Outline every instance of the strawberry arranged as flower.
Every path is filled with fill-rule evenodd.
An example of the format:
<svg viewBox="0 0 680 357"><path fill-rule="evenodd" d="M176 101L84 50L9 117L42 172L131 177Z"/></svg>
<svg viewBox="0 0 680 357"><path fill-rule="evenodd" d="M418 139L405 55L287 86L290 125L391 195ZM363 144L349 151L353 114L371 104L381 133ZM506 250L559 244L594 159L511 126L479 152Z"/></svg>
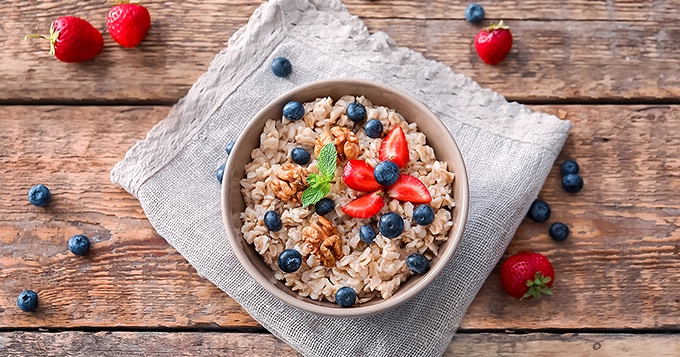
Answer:
<svg viewBox="0 0 680 357"><path fill-rule="evenodd" d="M77 17L69 16L65 16L57 19L51 24L49 37L33 34L27 35L24 39L37 38L47 39L51 45L50 54L53 54L59 60L65 62L81 62L92 58L99 54L102 50L104 45L103 37L100 31L95 28L87 21Z"/></svg>
<svg viewBox="0 0 680 357"><path fill-rule="evenodd" d="M502 62L510 51L512 46L513 38L508 26L504 25L502 20L497 24L493 24L481 30L475 38L474 42L477 53L484 62L490 65L494 65Z"/></svg>
<svg viewBox="0 0 680 357"><path fill-rule="evenodd" d="M385 137L379 150L379 157L381 161L393 161L399 168L403 168L409 162L409 151L407 141L403 129L399 126L395 126Z"/></svg>
<svg viewBox="0 0 680 357"><path fill-rule="evenodd" d="M107 16L107 26L109 33L114 40L123 47L128 48L132 48L138 45L146 36L150 27L150 15L147 9L143 6L136 3L132 3L128 0L120 0L109 12Z"/></svg>
<svg viewBox="0 0 680 357"><path fill-rule="evenodd" d="M360 219L369 218L378 213L383 208L385 204L382 191L377 191L370 194L366 195L354 200L341 208L343 212L351 217Z"/></svg>
<svg viewBox="0 0 680 357"><path fill-rule="evenodd" d="M548 295L552 295L550 288L553 285L555 277L554 270L551 263L546 257L539 253L531 252L521 252L510 257L502 264L500 273L501 283L504 290L511 296L518 299L533 298L540 299L542 294Z"/></svg>
<svg viewBox="0 0 680 357"><path fill-rule="evenodd" d="M383 187L375 180L373 173L373 168L368 165L367 163L362 160L349 160L345 165L343 171L342 179L347 186L352 189L363 192L373 192L381 189Z"/></svg>
<svg viewBox="0 0 680 357"><path fill-rule="evenodd" d="M379 158L383 161L374 168L361 160L350 160L344 166L342 178L344 183L350 188L358 191L371 193L356 199L348 204L342 207L344 213L354 218L369 218L378 213L384 207L384 194L391 198L417 204L430 202L432 198L426 186L416 177L404 174L399 174L399 169L407 165L409 160L409 149L403 129L399 126L395 126L386 136L381 145L379 152ZM378 168L388 163L393 169L392 174L394 179L389 182L380 181L384 179L379 177Z"/></svg>

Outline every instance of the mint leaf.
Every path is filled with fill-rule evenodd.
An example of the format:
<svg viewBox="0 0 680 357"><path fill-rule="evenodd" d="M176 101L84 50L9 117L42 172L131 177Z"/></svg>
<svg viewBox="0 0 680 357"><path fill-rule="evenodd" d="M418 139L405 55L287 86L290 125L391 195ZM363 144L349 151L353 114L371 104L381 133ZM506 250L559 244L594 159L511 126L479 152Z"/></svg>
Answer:
<svg viewBox="0 0 680 357"><path fill-rule="evenodd" d="M314 173L311 173L307 178L307 183L308 183L310 187L315 187L319 184L321 177L318 175Z"/></svg>
<svg viewBox="0 0 680 357"><path fill-rule="evenodd" d="M325 181L330 181L334 178L337 165L337 152L335 147L332 142L323 146L319 153L318 158L318 168Z"/></svg>
<svg viewBox="0 0 680 357"><path fill-rule="evenodd" d="M301 199L303 207L314 204L323 198L328 192L324 193L320 188L313 186L309 186L303 193ZM329 186L330 189L330 185Z"/></svg>
<svg viewBox="0 0 680 357"><path fill-rule="evenodd" d="M331 187L330 183L325 183L319 187L319 191L320 190L322 194L321 198L319 198L319 200L324 197L330 192L331 188Z"/></svg>

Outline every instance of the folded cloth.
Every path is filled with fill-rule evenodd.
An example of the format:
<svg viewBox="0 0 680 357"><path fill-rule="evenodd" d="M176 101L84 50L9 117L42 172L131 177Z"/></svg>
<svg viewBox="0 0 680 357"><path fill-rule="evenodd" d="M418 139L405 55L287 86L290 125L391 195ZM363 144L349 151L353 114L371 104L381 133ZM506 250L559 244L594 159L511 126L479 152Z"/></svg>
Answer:
<svg viewBox="0 0 680 357"><path fill-rule="evenodd" d="M112 171L111 179L139 199L153 227L204 276L236 300L264 327L306 356L436 356L442 354L451 340L467 308L501 256L532 201L536 198L571 128L571 124L550 115L533 112L518 103L509 103L500 95L453 71L444 65L406 48L397 47L392 39L382 31L370 35L362 21L348 12L340 0L271 0L256 10L247 24L233 35L227 48L215 57L209 69L174 107L166 119L157 124L143 141L136 143ZM370 317L343 319L319 316L298 310L282 303L258 285L241 266L227 240L220 213L220 185L215 178L215 169L226 160L225 147L257 112L274 98L295 87L316 80L340 77L351 77L375 80L403 90L424 103L441 119L457 141L467 166L470 186L470 211L464 237L454 257L438 278L419 295L398 308ZM284 79L271 75L270 62L279 55L288 58L293 66L293 74Z"/></svg>

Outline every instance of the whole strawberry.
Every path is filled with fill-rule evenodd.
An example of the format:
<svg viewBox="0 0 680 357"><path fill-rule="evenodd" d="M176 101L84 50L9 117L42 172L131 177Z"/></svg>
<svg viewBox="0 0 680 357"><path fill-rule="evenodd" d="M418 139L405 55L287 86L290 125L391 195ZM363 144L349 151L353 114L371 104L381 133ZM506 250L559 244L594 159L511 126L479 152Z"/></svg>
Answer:
<svg viewBox="0 0 680 357"><path fill-rule="evenodd" d="M550 288L553 284L555 276L553 267L546 257L541 254L532 252L521 252L510 257L502 264L500 273L501 283L504 290L511 296L521 300L527 298L534 297L540 300L541 294L552 295Z"/></svg>
<svg viewBox="0 0 680 357"><path fill-rule="evenodd" d="M150 16L148 10L143 6L136 3L129 3L129 0L122 0L110 10L107 16L107 26L109 33L114 40L123 47L128 48L132 48L138 45L146 36L150 27Z"/></svg>
<svg viewBox="0 0 680 357"><path fill-rule="evenodd" d="M49 40L51 44L50 54L53 54L59 60L65 62L81 62L93 58L102 51L104 44L103 37L100 31L95 28L87 21L73 16L65 16L57 19L51 24L49 37L33 34L27 35L24 39L35 38L43 38Z"/></svg>
<svg viewBox="0 0 680 357"><path fill-rule="evenodd" d="M494 65L499 63L504 60L507 55L511 50L513 39L512 35L508 27L501 21L497 24L492 24L479 32L475 38L475 49L482 60L489 65Z"/></svg>

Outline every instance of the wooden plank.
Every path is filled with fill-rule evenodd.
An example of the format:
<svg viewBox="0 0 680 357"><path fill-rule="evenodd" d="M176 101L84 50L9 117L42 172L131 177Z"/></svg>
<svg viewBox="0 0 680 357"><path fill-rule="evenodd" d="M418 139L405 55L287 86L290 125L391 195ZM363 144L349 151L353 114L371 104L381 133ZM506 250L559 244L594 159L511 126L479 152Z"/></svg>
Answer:
<svg viewBox="0 0 680 357"><path fill-rule="evenodd" d="M269 334L197 332L86 332L71 331L55 333L27 332L0 332L0 353L6 357L41 356L99 357L138 356L150 357L171 356L237 356L242 355L253 357L301 356L291 347ZM490 356L507 357L532 356L537 357L560 357L583 356L614 357L624 356L631 357L674 357L680 355L680 336L676 334L551 334L539 333L522 335L481 333L456 335L443 356L486 357Z"/></svg>
<svg viewBox="0 0 680 357"><path fill-rule="evenodd" d="M0 233L0 325L7 328L49 327L64 328L115 326L140 328L144 327L255 328L259 326L236 303L205 280L200 279L183 258L154 233L136 200L109 181L108 172L135 140L143 138L149 128L167 114L168 107L79 107L7 106L0 109ZM547 236L548 225L524 221L507 253L530 249L544 253L554 263L557 274L553 297L540 301L513 301L499 287L497 270L492 273L462 322L461 329L626 328L648 328L677 329L680 313L680 266L677 259L680 243L678 204L680 200L680 106L536 106L532 108L553 113L574 121L575 127L559 160L573 156L580 162L586 183L583 192L571 196L560 189L557 167L552 170L541 195L553 208L552 220L568 223L573 235L564 243L554 243ZM45 210L30 206L26 200L27 189L38 181L48 184L55 194L54 204ZM82 259L66 252L67 237L81 232L97 238L92 254ZM17 294L28 287L37 290L41 297L41 309L35 314L20 313L15 304Z"/></svg>
<svg viewBox="0 0 680 357"><path fill-rule="evenodd" d="M348 4L353 13L363 17L370 31L385 31L396 39L399 45L410 47L449 66L510 98L522 100L657 98L679 98L680 91L680 53L674 50L680 46L680 26L672 21L662 21L664 16L673 16L676 11L665 11L668 7L677 8L672 2L658 2L650 6L643 2L604 2L584 4L584 0L527 2L503 1L489 5L491 13L516 15L507 18L516 40L513 50L504 64L496 67L484 65L476 55L471 42L479 29L461 19L461 10L468 2L439 0L425 3L416 0L371 2L362 0L354 0ZM190 0L178 2L147 4L153 16L152 28L146 40L137 49L123 50L106 35L104 52L94 60L81 64L60 63L47 54L47 43L21 41L25 33L46 31L54 18L66 14L75 14L90 20L101 30L105 30L104 19L109 5L104 2L75 3L66 1L12 1L0 10L2 37L0 43L4 50L0 54L0 99L11 102L41 100L50 102L82 100L97 101L115 100L128 102L149 101L171 103L184 96L192 84L207 68L214 55L226 47L228 38L247 21L259 2L240 0ZM451 19L436 19L454 14Z"/></svg>

